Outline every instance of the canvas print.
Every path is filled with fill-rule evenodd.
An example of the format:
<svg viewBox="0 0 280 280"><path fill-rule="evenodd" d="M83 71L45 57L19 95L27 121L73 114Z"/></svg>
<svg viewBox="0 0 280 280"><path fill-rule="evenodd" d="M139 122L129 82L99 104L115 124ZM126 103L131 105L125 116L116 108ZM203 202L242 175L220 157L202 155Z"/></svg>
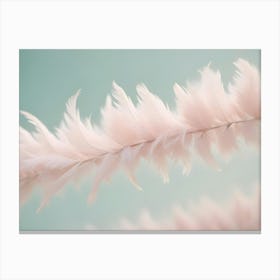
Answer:
<svg viewBox="0 0 280 280"><path fill-rule="evenodd" d="M43 50L21 49L19 53L19 107L20 113L19 144L19 229L21 233L36 232L87 232L91 233L154 232L164 233L181 232L245 232L258 233L261 229L261 174L260 153L261 103L260 72L261 51L256 49L234 50L166 50L125 50Z"/></svg>

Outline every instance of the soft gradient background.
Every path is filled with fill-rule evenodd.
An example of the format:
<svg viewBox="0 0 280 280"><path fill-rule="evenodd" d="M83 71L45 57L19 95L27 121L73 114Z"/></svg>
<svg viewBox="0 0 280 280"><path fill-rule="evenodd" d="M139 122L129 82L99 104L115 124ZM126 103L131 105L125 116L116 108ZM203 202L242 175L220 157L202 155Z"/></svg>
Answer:
<svg viewBox="0 0 280 280"><path fill-rule="evenodd" d="M223 80L226 87L234 72L233 62L240 57L245 59L254 64L260 69L260 50L254 50L20 50L19 54L20 70L20 109L32 113L45 123L52 131L60 122L64 112L66 100L79 89L83 89L78 104L82 117L92 114L92 119L98 123L100 119L100 110L104 104L106 96L111 93L111 85L113 80L123 87L132 100L136 100L136 84L144 82L152 92L158 95L172 108L174 107L174 95L172 88L175 82L184 85L187 80L197 79L199 75L198 70L210 62L213 68L221 71ZM148 162L142 161L137 171L138 181L145 191L139 192L133 187L122 171L115 172L110 183L102 183L95 204L88 205L86 200L91 186L91 182L85 182L78 191L70 185L65 187L63 194L52 199L49 205L37 214L36 210L40 203L40 191L34 192L32 196L24 206L20 207L20 230L82 230L93 225L100 229L113 229L117 227L121 218L125 217L133 221L137 218L141 209L148 209L154 216L159 218L169 215L171 207L176 204L187 205L189 201L194 201L203 196L207 196L217 201L221 201L228 198L234 190L241 189L246 193L250 193L255 184L260 184L260 152L253 148L242 144L240 150L234 154L228 162L218 158L223 172L215 171L195 156L192 170L189 176L182 175L180 166L170 163L170 184L163 184L161 177ZM30 130L33 128L20 116L20 125Z"/></svg>

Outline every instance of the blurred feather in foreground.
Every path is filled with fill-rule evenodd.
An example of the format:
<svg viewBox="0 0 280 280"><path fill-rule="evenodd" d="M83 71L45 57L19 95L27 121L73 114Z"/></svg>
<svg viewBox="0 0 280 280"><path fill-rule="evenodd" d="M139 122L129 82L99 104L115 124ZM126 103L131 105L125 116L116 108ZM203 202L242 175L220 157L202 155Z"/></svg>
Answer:
<svg viewBox="0 0 280 280"><path fill-rule="evenodd" d="M165 219L155 219L148 210L143 210L139 216L138 220L134 222L123 218L120 224L120 229L127 230L192 230L196 231L213 230L233 230L256 231L261 229L260 202L260 187L257 187L252 194L246 195L239 191L234 193L228 200L223 203L218 203L210 199L205 197L185 208L178 205L173 208L171 216Z"/></svg>

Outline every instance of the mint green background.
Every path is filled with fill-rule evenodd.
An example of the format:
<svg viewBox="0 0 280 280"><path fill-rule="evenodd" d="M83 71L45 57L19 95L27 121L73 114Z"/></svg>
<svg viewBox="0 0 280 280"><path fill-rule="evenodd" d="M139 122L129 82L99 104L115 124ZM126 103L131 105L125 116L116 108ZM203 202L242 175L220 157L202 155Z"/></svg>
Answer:
<svg viewBox="0 0 280 280"><path fill-rule="evenodd" d="M95 122L100 122L100 110L104 104L106 96L110 93L113 79L122 87L132 99L136 102L136 93L135 86L139 83L145 83L152 92L160 96L170 107L174 109L174 94L172 90L174 82L183 85L188 81L199 78L198 70L211 62L212 67L221 71L223 80L226 86L231 79L234 72L233 62L238 58L243 58L254 64L260 69L260 50L254 50L20 50L19 54L20 102L20 109L32 113L47 125L51 131L59 124L64 112L66 100L80 88L82 93L77 103L83 118L91 114ZM171 163L170 170L170 184L163 184L161 177L148 162L142 161L137 170L138 181L145 191L139 192L133 187L122 171L118 171L114 174L110 183L102 183L95 204L88 205L86 201L90 188L91 182L84 183L79 190L75 189L70 185L66 186L62 195L54 197L48 206L37 214L36 210L40 203L40 192L34 192L31 198L20 209L20 217L19 224L20 230L82 230L89 225L93 225L101 229L112 229L116 228L120 219L124 217L135 220L142 208L149 209L153 216L160 218L170 215L170 208L176 204L187 205L188 201L194 201L203 196L208 196L218 201L226 199L238 188L250 193L254 184L260 183L260 152L243 144L239 151L234 154L228 163L218 157L223 172L217 172L203 162L195 156L192 170L189 176L183 176L180 167ZM31 131L32 127L20 116L20 125Z"/></svg>

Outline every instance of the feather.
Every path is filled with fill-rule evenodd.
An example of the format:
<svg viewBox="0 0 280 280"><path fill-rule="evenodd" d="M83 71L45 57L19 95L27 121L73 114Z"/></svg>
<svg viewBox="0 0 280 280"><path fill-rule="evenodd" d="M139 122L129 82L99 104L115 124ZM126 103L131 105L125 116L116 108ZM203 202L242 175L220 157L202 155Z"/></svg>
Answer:
<svg viewBox="0 0 280 280"><path fill-rule="evenodd" d="M142 210L134 223L126 218L122 218L119 224L119 229L126 230L193 230L197 231L212 230L260 230L261 223L260 206L260 187L256 187L251 194L247 195L237 190L229 199L223 202L217 202L207 197L203 197L196 201L189 202L187 207L185 208L178 204L172 207L171 215L162 219L153 217L148 210Z"/></svg>
<svg viewBox="0 0 280 280"><path fill-rule="evenodd" d="M212 154L212 148L216 147L221 154L227 156L233 152L238 146L238 139L242 138L250 144L259 144L260 102L260 79L258 70L246 61L240 59L234 64L237 68L237 73L227 92L224 88L221 78L221 74L211 69L210 65L200 70L201 80L189 83L184 88L175 83L174 88L176 100L176 110L170 110L159 97L151 93L144 84L137 85L138 102L135 106L120 86L113 82L112 97L108 96L105 105L101 112L102 116L101 125L95 125L89 117L83 121L77 108L77 102L80 90L68 100L63 120L53 133L39 120L31 114L24 111L20 111L34 127L35 131L29 132L20 126L20 191L21 201L25 201L32 192L33 187L39 185L43 187L45 194L43 206L47 203L51 196L60 191L65 184L73 182L95 170L96 174L88 201L92 201L101 182L108 179L116 169L123 168L134 186L141 189L135 178L134 172L140 160L145 159L151 161L160 172L165 182L168 182L168 160L172 159L182 164L184 173L188 174L191 167L191 160L190 151L194 148L205 162L220 170Z"/></svg>

